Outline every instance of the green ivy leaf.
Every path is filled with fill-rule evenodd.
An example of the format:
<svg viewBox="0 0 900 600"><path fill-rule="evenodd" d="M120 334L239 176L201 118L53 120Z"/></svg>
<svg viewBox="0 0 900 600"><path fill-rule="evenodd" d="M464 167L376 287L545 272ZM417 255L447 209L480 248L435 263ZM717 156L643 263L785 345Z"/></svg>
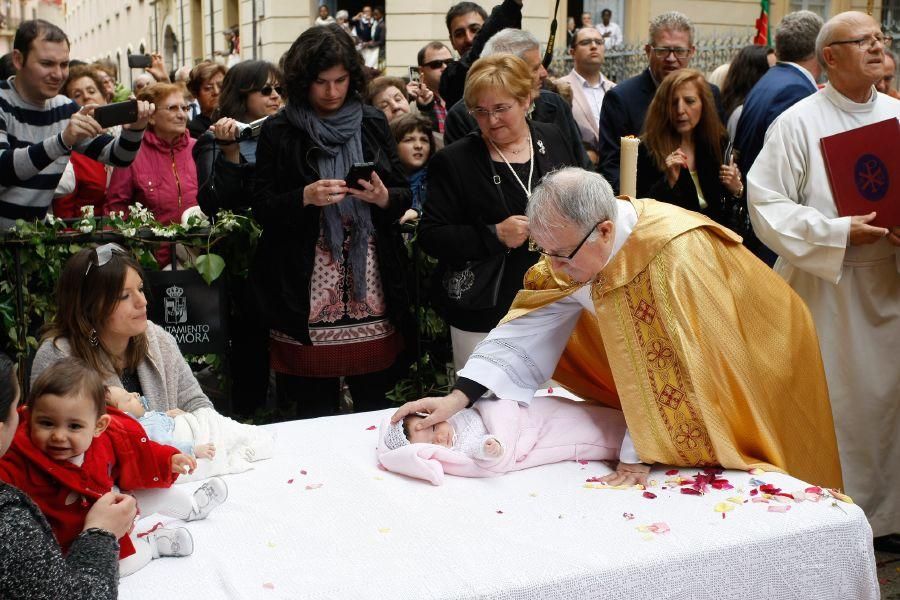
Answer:
<svg viewBox="0 0 900 600"><path fill-rule="evenodd" d="M197 270L209 285L220 276L224 270L225 266L225 261L221 256L212 253L199 256L195 261L195 266Z"/></svg>

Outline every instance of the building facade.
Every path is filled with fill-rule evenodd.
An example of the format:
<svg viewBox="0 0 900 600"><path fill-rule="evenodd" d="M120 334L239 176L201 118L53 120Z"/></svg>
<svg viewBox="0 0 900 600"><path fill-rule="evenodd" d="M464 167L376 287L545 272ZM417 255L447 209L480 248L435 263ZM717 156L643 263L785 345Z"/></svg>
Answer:
<svg viewBox="0 0 900 600"><path fill-rule="evenodd" d="M72 40L72 57L87 60L110 58L119 64L122 82L130 83L127 54L161 51L169 68L195 64L201 60L216 57L224 61L230 50L225 33L234 26L239 27L239 57L265 59L276 63L297 36L313 24L320 3L349 10L352 16L363 4L362 0L146 0L68 0L62 7L62 25ZM558 38L564 39L566 16L590 11L596 24L604 7L613 10L613 20L622 26L626 44L642 44L646 41L648 20L653 16L667 10L680 10L693 19L700 37L726 37L749 40L754 33L760 6L759 0L567 0L560 2ZM385 0L387 20L386 68L390 74L404 75L409 65L415 64L417 50L431 40L448 41L444 16L452 0ZM770 22L773 28L787 12L803 8L814 10L826 18L846 10L866 10L871 4L875 18L881 19L883 3L887 14L895 0L772 0ZM523 26L544 41L548 36L555 2L551 0L525 0ZM54 3L28 0L39 5Z"/></svg>

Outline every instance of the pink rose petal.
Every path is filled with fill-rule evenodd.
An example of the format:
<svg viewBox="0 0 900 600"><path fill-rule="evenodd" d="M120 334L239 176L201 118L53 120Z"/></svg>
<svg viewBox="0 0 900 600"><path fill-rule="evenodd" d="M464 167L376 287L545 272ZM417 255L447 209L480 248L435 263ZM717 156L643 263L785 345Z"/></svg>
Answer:
<svg viewBox="0 0 900 600"><path fill-rule="evenodd" d="M648 491L644 491L642 495L644 498L651 499L655 499L657 496L653 493Z"/></svg>
<svg viewBox="0 0 900 600"><path fill-rule="evenodd" d="M703 494L702 492L693 488L683 487L680 490L682 494L691 495L702 496Z"/></svg>
<svg viewBox="0 0 900 600"><path fill-rule="evenodd" d="M302 475L307 475L307 471L305 470L301 470L300 473Z"/></svg>
<svg viewBox="0 0 900 600"><path fill-rule="evenodd" d="M305 487L306 490L312 490L321 488L324 485L321 483L312 483L314 484L310 484Z"/></svg>
<svg viewBox="0 0 900 600"><path fill-rule="evenodd" d="M667 523L663 522L652 523L649 527L648 525L648 530L654 533L661 534L669 532L670 528Z"/></svg>
<svg viewBox="0 0 900 600"><path fill-rule="evenodd" d="M665 475L670 476L677 475L679 472L679 470L677 469L673 469L666 471Z"/></svg>
<svg viewBox="0 0 900 600"><path fill-rule="evenodd" d="M376 429L376 426L374 425L372 425L366 428L367 431L371 431Z"/></svg>
<svg viewBox="0 0 900 600"><path fill-rule="evenodd" d="M496 514L504 514L502 510L498 510L497 509Z"/></svg>
<svg viewBox="0 0 900 600"><path fill-rule="evenodd" d="M577 460L578 463L582 465L587 465L588 463L588 461L584 460Z"/></svg>
<svg viewBox="0 0 900 600"><path fill-rule="evenodd" d="M287 481L288 484L292 484L294 481L294 479L292 478Z"/></svg>
<svg viewBox="0 0 900 600"><path fill-rule="evenodd" d="M269 590L274 590L275 588L274 584L269 582L262 584L262 586L263 588Z"/></svg>
<svg viewBox="0 0 900 600"><path fill-rule="evenodd" d="M785 513L791 509L791 505L771 505L767 507L769 512Z"/></svg>
<svg viewBox="0 0 900 600"><path fill-rule="evenodd" d="M634 514L626 512L624 514L623 512L623 517L627 520L631 520L635 519Z"/></svg>

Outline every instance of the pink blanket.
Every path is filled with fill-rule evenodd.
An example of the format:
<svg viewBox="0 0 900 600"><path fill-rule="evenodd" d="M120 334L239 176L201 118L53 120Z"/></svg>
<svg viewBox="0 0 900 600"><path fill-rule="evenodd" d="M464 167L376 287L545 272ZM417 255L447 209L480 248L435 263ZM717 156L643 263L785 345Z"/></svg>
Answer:
<svg viewBox="0 0 900 600"><path fill-rule="evenodd" d="M384 435L389 425L389 417L382 422L379 434L378 458L387 470L426 480L435 485L441 485L445 473L470 477L488 477L536 466L569 460L612 460L617 459L624 435L625 424L622 412L614 409L555 397L535 397L528 407L519 406L517 402L510 400L483 400L475 403L474 407L480 414L488 431L499 439L504 449L503 455L495 459L485 460L473 459L459 452L433 444L409 444L390 451L384 443Z"/></svg>

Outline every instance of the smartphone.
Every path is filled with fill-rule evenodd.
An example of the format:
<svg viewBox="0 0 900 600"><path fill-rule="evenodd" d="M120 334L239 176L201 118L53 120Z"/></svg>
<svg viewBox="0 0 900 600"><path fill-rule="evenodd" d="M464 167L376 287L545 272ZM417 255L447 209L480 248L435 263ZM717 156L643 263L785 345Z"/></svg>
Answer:
<svg viewBox="0 0 900 600"><path fill-rule="evenodd" d="M420 71L418 66L408 66L409 74L409 80L412 84L414 82L416 83L420 82Z"/></svg>
<svg viewBox="0 0 900 600"><path fill-rule="evenodd" d="M354 163L345 178L346 185L351 188L359 189L358 180L370 181L372 173L375 171L375 162L365 162L363 163Z"/></svg>
<svg viewBox="0 0 900 600"><path fill-rule="evenodd" d="M128 66L133 69L138 68L148 68L151 66L152 62L151 56L147 54L129 54L128 57Z"/></svg>
<svg viewBox="0 0 900 600"><path fill-rule="evenodd" d="M134 123L138 118L138 109L137 100L130 100L98 107L94 110L93 117L104 129L114 126Z"/></svg>

